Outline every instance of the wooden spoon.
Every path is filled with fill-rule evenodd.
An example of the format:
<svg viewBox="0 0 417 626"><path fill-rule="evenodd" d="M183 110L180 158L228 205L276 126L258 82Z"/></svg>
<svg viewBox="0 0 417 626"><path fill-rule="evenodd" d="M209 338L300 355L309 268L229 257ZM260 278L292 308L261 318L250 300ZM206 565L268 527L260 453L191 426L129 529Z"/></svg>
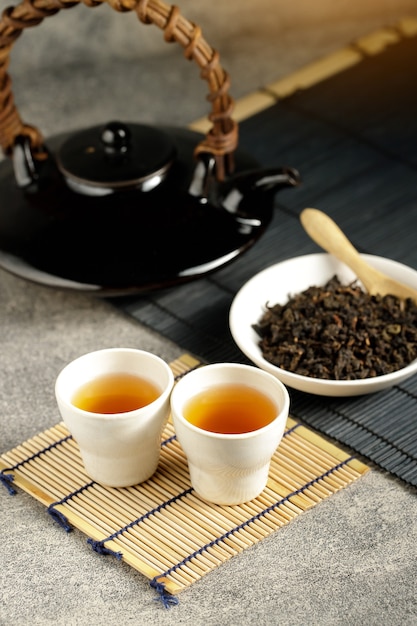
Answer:
<svg viewBox="0 0 417 626"><path fill-rule="evenodd" d="M305 208L300 215L301 223L307 233L317 244L343 262L353 271L363 284L370 295L378 294L383 295L391 294L402 299L410 298L417 302L417 290L395 280L370 266L361 256L337 225L328 215L317 209L311 208Z"/></svg>

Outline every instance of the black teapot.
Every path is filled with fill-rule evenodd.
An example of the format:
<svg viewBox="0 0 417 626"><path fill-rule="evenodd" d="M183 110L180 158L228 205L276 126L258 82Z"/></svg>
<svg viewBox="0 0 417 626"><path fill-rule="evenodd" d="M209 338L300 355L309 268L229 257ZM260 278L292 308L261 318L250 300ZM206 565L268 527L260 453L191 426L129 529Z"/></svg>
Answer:
<svg viewBox="0 0 417 626"><path fill-rule="evenodd" d="M153 127L124 120L115 120L70 134L56 136L45 141L37 128L22 122L14 102L7 70L7 53L24 28L38 23L61 8L77 4L77 0L45 0L42 10L34 7L31 0L24 0L20 5L6 9L0 22L0 100L0 144L8 158L0 166L0 266L19 276L42 284L104 295L122 295L171 286L200 277L230 262L251 247L262 234L272 218L274 194L281 187L298 185L299 173L291 168L260 169L253 157L237 149L238 137L237 124L231 117L234 102L228 93L229 79L219 62L219 55L202 39L200 28L182 18L177 7L166 5L158 0L107 0L116 10L134 10L142 22L155 24L164 30L165 40L179 42L184 48L185 57L196 61L209 85L212 110L209 116L211 127L205 135L183 128Z"/></svg>

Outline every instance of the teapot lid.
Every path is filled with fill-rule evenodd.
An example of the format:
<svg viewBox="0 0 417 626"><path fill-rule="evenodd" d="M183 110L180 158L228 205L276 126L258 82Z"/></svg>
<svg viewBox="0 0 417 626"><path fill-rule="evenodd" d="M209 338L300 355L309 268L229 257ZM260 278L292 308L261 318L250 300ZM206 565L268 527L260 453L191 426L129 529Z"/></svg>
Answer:
<svg viewBox="0 0 417 626"><path fill-rule="evenodd" d="M104 195L117 190L133 188L149 191L158 185L165 177L176 156L176 147L169 134L159 129L139 124L127 124L117 121L111 121L104 126L100 125L84 130L68 138L61 147L57 155L57 165L71 187L76 191L89 195Z"/></svg>

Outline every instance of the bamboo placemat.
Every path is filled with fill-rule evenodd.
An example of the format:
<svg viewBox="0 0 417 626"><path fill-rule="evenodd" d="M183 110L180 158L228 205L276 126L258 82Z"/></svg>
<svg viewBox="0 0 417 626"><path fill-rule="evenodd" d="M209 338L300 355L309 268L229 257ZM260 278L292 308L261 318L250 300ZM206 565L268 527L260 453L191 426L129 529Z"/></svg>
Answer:
<svg viewBox="0 0 417 626"><path fill-rule="evenodd" d="M272 460L267 487L258 498L238 506L221 506L209 504L200 499L191 488L186 460L175 434L170 420L162 436L160 465L153 477L140 485L128 488L106 488L90 480L84 470L77 445L62 422L24 442L0 457L0 478L12 495L18 486L44 504L53 518L68 532L74 527L89 537L87 541L95 551L121 559L146 576L166 606L178 601L173 595L183 590L226 561L288 523L300 514L353 482L368 470L367 466L289 417L283 439ZM171 364L176 380L201 363L189 355L184 355Z"/></svg>

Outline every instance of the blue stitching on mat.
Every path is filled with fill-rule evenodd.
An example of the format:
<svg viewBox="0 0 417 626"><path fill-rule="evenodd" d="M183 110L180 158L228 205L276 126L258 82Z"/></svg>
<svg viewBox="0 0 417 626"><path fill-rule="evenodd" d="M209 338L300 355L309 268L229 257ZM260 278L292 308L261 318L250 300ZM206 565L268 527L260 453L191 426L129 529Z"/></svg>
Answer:
<svg viewBox="0 0 417 626"><path fill-rule="evenodd" d="M51 444L45 448L36 453L11 467L5 468L0 472L0 481L8 490L10 495L14 495L17 493L11 483L14 479L13 475L8 475L3 472L13 471L30 461L41 456L43 453L47 452L68 440L73 436L69 435Z"/></svg>
<svg viewBox="0 0 417 626"><path fill-rule="evenodd" d="M162 602L165 608L170 608L170 604L178 604L178 600L173 602L170 600L172 596L166 592L165 585L158 579L166 577L190 561L197 556L202 554L210 548L215 546L237 532L277 508L294 496L301 494L311 486L339 469L355 458L353 455L344 461L326 471L320 476L310 481L300 488L294 491L275 503L250 518L241 524L228 531L221 536L204 545L201 548L190 554L181 561L164 572L154 577L150 582L150 586L156 589L159 597L154 600ZM289 429L286 434L295 429Z"/></svg>
<svg viewBox="0 0 417 626"><path fill-rule="evenodd" d="M51 516L66 532L71 532L72 528L67 519L63 513L55 509L56 506L60 504L65 504L69 500L83 491L88 488L95 484L95 481L91 481L73 492L70 493L60 500L55 502L48 506L47 511Z"/></svg>
<svg viewBox="0 0 417 626"><path fill-rule="evenodd" d="M113 534L100 541L96 541L90 538L86 540L92 547L94 551L104 555L111 554L120 560L123 556L123 552L115 552L105 547L103 543L114 539L122 533L143 521L158 512L162 510L174 502L184 497L193 491L191 487L157 506L140 517L114 532Z"/></svg>

